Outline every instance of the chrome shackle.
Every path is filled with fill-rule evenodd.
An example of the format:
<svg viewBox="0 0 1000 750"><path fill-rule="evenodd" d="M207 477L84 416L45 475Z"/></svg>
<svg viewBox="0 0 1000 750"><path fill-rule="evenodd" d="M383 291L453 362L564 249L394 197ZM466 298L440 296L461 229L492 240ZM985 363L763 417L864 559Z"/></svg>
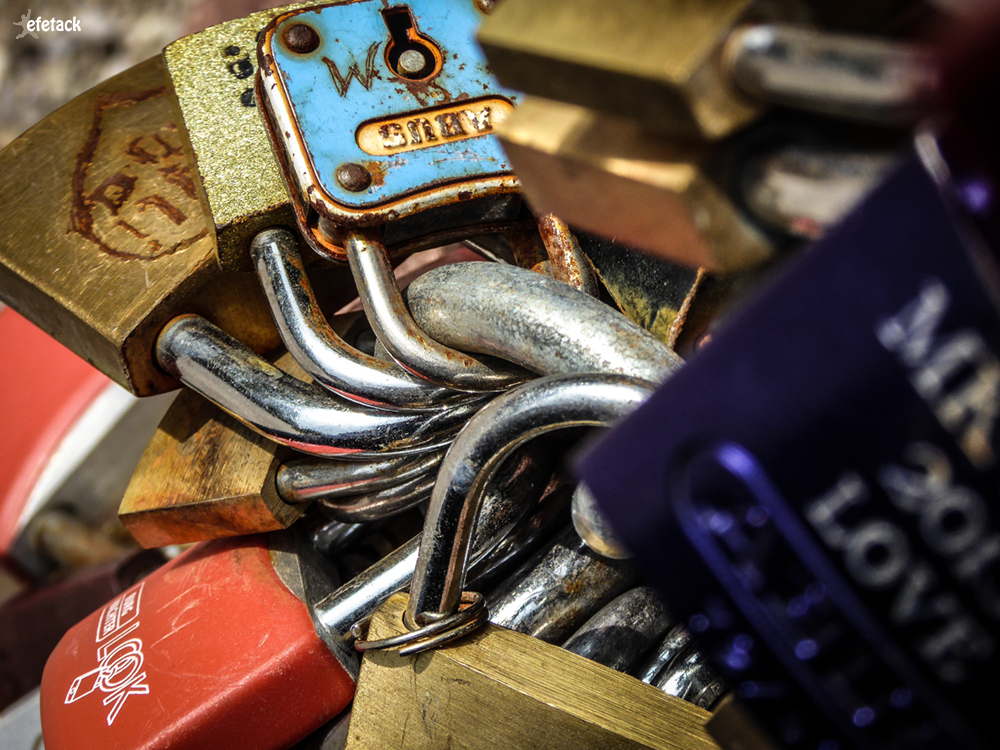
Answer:
<svg viewBox="0 0 1000 750"><path fill-rule="evenodd" d="M467 424L445 456L430 503L406 616L408 626L417 629L409 635L438 633L441 629L436 623L457 615L461 599L476 606L475 595L462 594L470 544L470 535L479 513L484 490L493 475L512 451L532 438L560 428L582 426L604 426L626 415L644 401L652 393L652 386L638 379L612 375L547 376L511 391L496 399ZM435 636L427 645L441 641ZM449 635L453 637L460 633L460 628Z"/></svg>

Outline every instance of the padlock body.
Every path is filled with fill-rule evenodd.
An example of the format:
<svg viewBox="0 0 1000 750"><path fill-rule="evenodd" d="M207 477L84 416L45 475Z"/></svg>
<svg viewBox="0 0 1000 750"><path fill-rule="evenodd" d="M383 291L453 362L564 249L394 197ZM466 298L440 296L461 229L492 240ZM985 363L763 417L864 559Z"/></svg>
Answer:
<svg viewBox="0 0 1000 750"><path fill-rule="evenodd" d="M354 682L316 633L307 608L282 582L271 563L265 535L199 544L128 590L70 630L51 655L42 678L41 707L44 738L48 750L89 750L222 747L276 749L287 747L341 711L353 696Z"/></svg>
<svg viewBox="0 0 1000 750"><path fill-rule="evenodd" d="M496 84L473 37L482 15L473 3L418 0L389 9L380 0L365 0L296 11L278 17L265 31L260 46L261 81L259 95L301 225L319 230L306 233L336 242L329 226L369 226L395 222L418 213L434 212L436 224L510 219L519 209L518 183L492 129L512 111L517 94ZM408 77L392 51L405 43L426 55L429 67L419 78ZM409 234L427 230L424 225L412 227ZM455 206L476 207L456 212Z"/></svg>

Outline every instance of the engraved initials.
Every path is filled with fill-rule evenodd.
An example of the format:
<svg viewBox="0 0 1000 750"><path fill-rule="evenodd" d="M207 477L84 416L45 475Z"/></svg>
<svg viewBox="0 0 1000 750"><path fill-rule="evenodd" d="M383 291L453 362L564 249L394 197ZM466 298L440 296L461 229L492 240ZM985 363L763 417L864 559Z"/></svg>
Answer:
<svg viewBox="0 0 1000 750"><path fill-rule="evenodd" d="M321 58L329 70L335 87L340 96L345 96L351 84L352 80L356 78L365 90L370 90L374 78L378 77L378 72L376 66L376 55L381 42L374 42L367 50L365 65L365 73L362 74L356 60L352 57L352 61L345 74L341 73L336 63L326 57Z"/></svg>

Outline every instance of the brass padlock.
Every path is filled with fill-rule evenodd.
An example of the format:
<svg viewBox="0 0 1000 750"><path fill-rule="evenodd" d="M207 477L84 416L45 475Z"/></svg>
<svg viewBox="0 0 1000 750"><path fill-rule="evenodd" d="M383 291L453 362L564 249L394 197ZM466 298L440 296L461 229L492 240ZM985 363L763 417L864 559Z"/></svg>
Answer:
<svg viewBox="0 0 1000 750"><path fill-rule="evenodd" d="M523 97L520 107L498 128L499 137L516 169L529 202L536 211L553 212L575 226L663 256L678 263L720 271L728 271L758 264L773 255L772 243L735 207L723 191L706 175L705 163L714 155L707 144L693 144L646 130L636 121L621 119L578 106L535 97Z"/></svg>
<svg viewBox="0 0 1000 750"><path fill-rule="evenodd" d="M111 79L71 101L0 151L0 209L11 220L0 236L0 298L128 390L142 396L176 388L176 381L155 367L152 351L155 338L163 324L181 311L205 315L259 351L272 348L279 342L257 282L249 276L223 277L215 258L212 228L198 198L198 181L191 155L185 146L183 125L172 108L170 82L162 60L158 56Z"/></svg>
<svg viewBox="0 0 1000 750"><path fill-rule="evenodd" d="M642 121L645 128L711 140L728 135L756 119L770 102L851 120L898 126L912 124L928 101L936 80L926 53L910 45L870 36L835 34L811 25L814 20L836 20L813 11L809 2L761 2L757 0L626 0L612 5L595 0L550 1L508 0L483 24L478 37L500 81L514 89ZM846 2L837 5L872 5Z"/></svg>
<svg viewBox="0 0 1000 750"><path fill-rule="evenodd" d="M543 378L501 396L472 419L445 457L429 510L410 598L397 594L377 612L358 648L365 651L348 736L348 748L473 747L500 744L506 747L716 748L704 729L708 712L667 696L631 678L533 638L491 625L446 648L424 652L482 626L487 614L480 594L461 591L471 528L477 514L483 488L510 451L533 436L568 425L602 424L627 412L649 393L639 382L603 375Z"/></svg>

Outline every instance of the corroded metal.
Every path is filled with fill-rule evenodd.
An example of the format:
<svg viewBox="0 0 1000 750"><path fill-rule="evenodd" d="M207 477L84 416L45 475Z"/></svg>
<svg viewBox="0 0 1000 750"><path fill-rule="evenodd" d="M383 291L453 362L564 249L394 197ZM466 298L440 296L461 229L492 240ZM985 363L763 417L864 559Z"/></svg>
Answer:
<svg viewBox="0 0 1000 750"><path fill-rule="evenodd" d="M553 277L590 296L596 297L600 293L594 271L587 256L583 253L578 242L566 224L552 214L545 214L538 219L539 232L548 255Z"/></svg>
<svg viewBox="0 0 1000 750"><path fill-rule="evenodd" d="M263 29L257 54L261 72L258 90L267 126L288 185L301 231L318 252L342 260L346 230L388 224L395 226L394 244L481 222L514 220L519 209L518 185L501 147L492 136L494 127L512 110L518 94L496 84L473 37L483 13L470 2L448 4L419 0L390 8L378 0L358 0L284 13ZM306 24L319 37L315 48L302 54L281 42L290 28ZM433 221L406 221L425 211L434 215Z"/></svg>
<svg viewBox="0 0 1000 750"><path fill-rule="evenodd" d="M617 561L601 557L588 548L570 526L549 546L526 563L488 597L491 621L550 643L561 644L600 608L635 584L637 577L636 568L628 561Z"/></svg>

